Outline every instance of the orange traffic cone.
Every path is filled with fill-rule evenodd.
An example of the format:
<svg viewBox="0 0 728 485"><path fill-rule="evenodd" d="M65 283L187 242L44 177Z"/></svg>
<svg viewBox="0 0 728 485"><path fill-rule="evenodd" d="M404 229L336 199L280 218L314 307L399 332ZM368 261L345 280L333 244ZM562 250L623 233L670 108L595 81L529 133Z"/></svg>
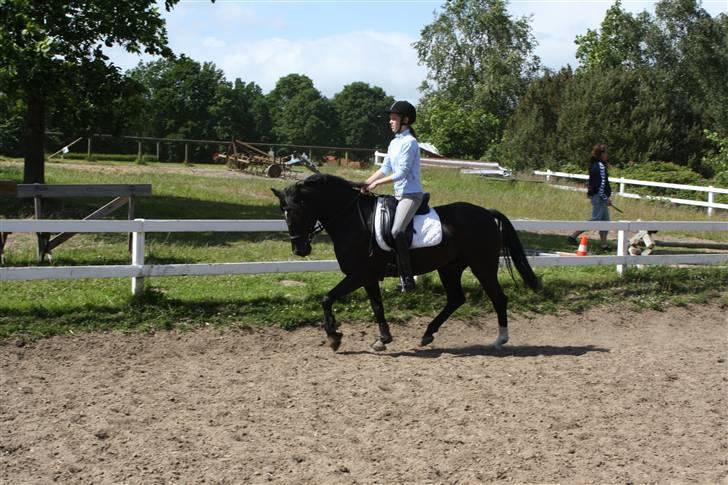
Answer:
<svg viewBox="0 0 728 485"><path fill-rule="evenodd" d="M580 242L578 249L576 253L577 256L585 256L587 255L587 251L588 237L584 235L584 236L581 237Z"/></svg>

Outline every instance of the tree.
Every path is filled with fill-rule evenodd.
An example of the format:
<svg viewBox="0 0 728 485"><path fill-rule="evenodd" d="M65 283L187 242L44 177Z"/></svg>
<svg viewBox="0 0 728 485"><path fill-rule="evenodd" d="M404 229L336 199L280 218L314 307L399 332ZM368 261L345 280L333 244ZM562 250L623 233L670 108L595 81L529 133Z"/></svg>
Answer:
<svg viewBox="0 0 728 485"><path fill-rule="evenodd" d="M441 153L448 156L464 158L481 158L484 154L484 148L497 139L500 126L500 121L496 116L472 102L465 104L454 102L443 96L434 96L429 99L427 104L418 113L418 123L421 138L435 145Z"/></svg>
<svg viewBox="0 0 728 485"><path fill-rule="evenodd" d="M524 93L529 82L537 73L540 61L533 53L535 42L526 17L514 20L507 12L506 0L451 0L446 3L443 10L434 21L422 30L420 40L414 44L420 60L428 69L428 83L425 87L425 95L432 92L445 93L448 97L458 100L472 100L503 120L512 112L520 95Z"/></svg>
<svg viewBox="0 0 728 485"><path fill-rule="evenodd" d="M577 46L576 56L582 69L597 69L621 66L635 67L642 66L646 63L644 45L651 18L647 12L643 12L635 16L621 8L621 0L617 0L608 10L598 30L588 29L584 35L577 35L575 42Z"/></svg>
<svg viewBox="0 0 728 485"><path fill-rule="evenodd" d="M619 0L609 9L598 31L589 30L585 35L577 37L577 55L581 63L580 71L603 71L614 67L639 72L640 95L631 118L640 120L640 127L624 127L635 132L632 145L624 148L634 157L651 157L692 165L695 170L704 170L700 165L701 157L710 147L710 142L704 135L704 128L724 133L728 132L728 52L728 18L724 13L714 19L702 8L698 0L663 0L657 3L654 17L645 12L635 16L623 11ZM622 118L612 123L624 123Z"/></svg>
<svg viewBox="0 0 728 485"><path fill-rule="evenodd" d="M297 74L291 74L282 78L276 83L276 87L267 95L272 121L274 140L280 143L310 145L332 145L339 142L338 123L334 109L330 101L326 98L315 88L311 79L306 76Z"/></svg>
<svg viewBox="0 0 728 485"><path fill-rule="evenodd" d="M162 59L138 66L129 73L130 77L138 81L145 89L145 101L143 134L150 136L178 135L184 138L215 138L216 119L210 113L223 96L222 92L226 87L223 73L211 63L199 63L183 55L176 59Z"/></svg>
<svg viewBox="0 0 728 485"><path fill-rule="evenodd" d="M515 112L510 119L503 135L502 150L505 162L515 169L551 167L556 168L554 162L558 159L560 146L562 142L557 135L557 131L566 89L573 81L574 73L568 65L557 73L546 71L542 77L534 81L521 99Z"/></svg>
<svg viewBox="0 0 728 485"><path fill-rule="evenodd" d="M360 82L355 82L345 86L340 92L335 95L332 101L340 122L341 139L344 145L352 147L386 147L388 142L391 138L386 110L395 101L392 97L387 95L381 87L373 87L366 83Z"/></svg>
<svg viewBox="0 0 728 485"><path fill-rule="evenodd" d="M424 95L420 106L424 110L431 99L441 103L445 100L456 105L468 106L470 110L482 110L495 116L500 123L495 140L499 137L506 120L513 112L521 95L525 93L528 85L538 72L540 61L533 53L535 43L527 18L513 19L507 12L506 0L449 0L433 22L421 30L421 39L414 44L420 61L429 69L427 79L421 88ZM482 154L494 138L485 133L475 151ZM454 132L448 143L456 147L458 134Z"/></svg>
<svg viewBox="0 0 728 485"><path fill-rule="evenodd" d="M103 52L103 46L122 45L128 52L170 55L163 19L153 0L73 2L58 0L46 0L42 2L31 0L0 0L0 65L4 66L13 82L10 92L22 98L25 106L24 151L25 159L24 182L29 183L44 183L44 135L47 112L61 97L61 93L73 88L73 79L80 77L95 85L106 84L118 74L118 67L107 64L108 59ZM169 10L180 0L164 0L165 9Z"/></svg>
<svg viewBox="0 0 728 485"><path fill-rule="evenodd" d="M245 84L238 77L233 84L232 88L223 92L224 105L215 108L220 111L220 125L218 129L218 137L224 139L234 136L244 140L254 141L267 139L273 126L266 101L260 86L252 82Z"/></svg>

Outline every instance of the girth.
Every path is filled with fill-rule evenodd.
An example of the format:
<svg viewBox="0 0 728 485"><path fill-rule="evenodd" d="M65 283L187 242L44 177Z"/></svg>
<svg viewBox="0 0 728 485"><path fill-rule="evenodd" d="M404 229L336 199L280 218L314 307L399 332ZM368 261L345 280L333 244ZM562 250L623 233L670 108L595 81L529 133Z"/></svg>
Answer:
<svg viewBox="0 0 728 485"><path fill-rule="evenodd" d="M387 196L379 196L377 199L376 210L380 211L380 225L379 230L385 243L390 247L396 247L391 232L395 216L398 200L393 196ZM426 214L430 211L429 204L430 193L424 193L423 198L416 212L419 215ZM414 220L411 220L405 230L405 235L407 239L408 245L411 245L414 234L414 230L413 226ZM374 224L374 212L372 215Z"/></svg>

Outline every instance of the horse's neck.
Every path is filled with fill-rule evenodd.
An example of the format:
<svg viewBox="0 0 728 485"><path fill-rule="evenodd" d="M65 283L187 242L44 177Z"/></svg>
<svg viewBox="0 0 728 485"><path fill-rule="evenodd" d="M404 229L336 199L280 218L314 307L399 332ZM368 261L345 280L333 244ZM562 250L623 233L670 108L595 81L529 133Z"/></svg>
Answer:
<svg viewBox="0 0 728 485"><path fill-rule="evenodd" d="M322 223L329 234L332 238L336 237L339 233L351 233L351 225L360 226L360 219L358 205L360 199L354 191L338 191L332 194L328 194L321 199L316 201L316 207L317 217Z"/></svg>

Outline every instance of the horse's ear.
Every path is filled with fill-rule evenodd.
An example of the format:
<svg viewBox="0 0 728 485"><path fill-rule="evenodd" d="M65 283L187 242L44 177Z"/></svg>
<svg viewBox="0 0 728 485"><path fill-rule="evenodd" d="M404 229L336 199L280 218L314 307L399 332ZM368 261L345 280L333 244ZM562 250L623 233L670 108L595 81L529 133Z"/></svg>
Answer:
<svg viewBox="0 0 728 485"><path fill-rule="evenodd" d="M276 195L281 202L284 201L284 196L282 192L274 188L271 188L272 192Z"/></svg>

